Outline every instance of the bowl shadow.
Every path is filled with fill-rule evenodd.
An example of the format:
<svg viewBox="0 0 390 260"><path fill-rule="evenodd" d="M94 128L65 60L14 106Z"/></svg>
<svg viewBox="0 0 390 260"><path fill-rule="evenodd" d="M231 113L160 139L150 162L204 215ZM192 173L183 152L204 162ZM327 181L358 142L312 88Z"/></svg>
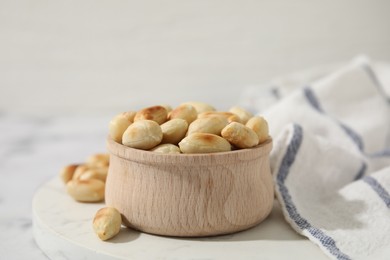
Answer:
<svg viewBox="0 0 390 260"><path fill-rule="evenodd" d="M133 241L139 238L141 234L139 231L135 230L122 226L121 230L120 231L116 236L111 239L110 239L105 242L117 244L124 243L128 243Z"/></svg>

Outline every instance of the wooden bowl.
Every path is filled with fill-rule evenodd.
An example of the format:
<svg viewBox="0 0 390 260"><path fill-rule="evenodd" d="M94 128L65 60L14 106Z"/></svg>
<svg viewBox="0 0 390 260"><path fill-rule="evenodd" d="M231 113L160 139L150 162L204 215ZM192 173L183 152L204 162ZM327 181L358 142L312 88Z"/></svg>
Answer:
<svg viewBox="0 0 390 260"><path fill-rule="evenodd" d="M274 194L273 182L270 171L269 160L269 153L272 147L271 139L262 144L250 149L245 149L228 152L204 154L164 154L130 148L117 143L109 138L107 143L110 154L110 164L108 177L106 183L105 199L107 206L113 206L121 212L124 225L148 233L170 236L193 237L218 235L231 233L247 229L256 225L266 218L272 209Z"/></svg>

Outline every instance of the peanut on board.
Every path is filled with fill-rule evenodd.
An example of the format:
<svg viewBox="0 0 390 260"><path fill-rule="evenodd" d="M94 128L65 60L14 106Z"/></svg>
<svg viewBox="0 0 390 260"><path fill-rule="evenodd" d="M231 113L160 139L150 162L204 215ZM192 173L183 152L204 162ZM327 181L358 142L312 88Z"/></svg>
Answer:
<svg viewBox="0 0 390 260"><path fill-rule="evenodd" d="M66 186L68 194L72 197L77 201L82 202L98 202L104 200L105 184L103 181L95 179L83 180L76 180L72 179L74 180L69 181Z"/></svg>
<svg viewBox="0 0 390 260"><path fill-rule="evenodd" d="M161 153L178 154L182 153L181 152L179 147L173 144L168 143L166 144L161 144L157 146L152 149L151 150L151 151Z"/></svg>
<svg viewBox="0 0 390 260"><path fill-rule="evenodd" d="M109 154L108 154L98 153L100 154L95 154L88 157L86 161L86 164L94 167L108 167L109 165Z"/></svg>
<svg viewBox="0 0 390 260"><path fill-rule="evenodd" d="M97 211L97 212L93 220L93 228L95 232L102 241L107 240L113 237L118 234L121 228L122 218L121 220L121 215L117 209L110 207L106 207Z"/></svg>
<svg viewBox="0 0 390 260"><path fill-rule="evenodd" d="M161 129L163 134L162 143L166 143L177 144L184 137L186 133L188 128L188 124L186 120L180 118L176 118L168 121L161 125Z"/></svg>
<svg viewBox="0 0 390 260"><path fill-rule="evenodd" d="M156 122L151 120L137 120L127 128L123 135L122 140L123 145L129 146L129 147L141 149L148 150L156 146L161 142L163 135L160 125Z"/></svg>
<svg viewBox="0 0 390 260"><path fill-rule="evenodd" d="M76 168L72 177L73 180L78 180L81 175L92 167L85 164L81 164L80 166L79 164L77 168Z"/></svg>
<svg viewBox="0 0 390 260"><path fill-rule="evenodd" d="M181 104L184 105L190 105L194 107L198 114L205 112L212 111L216 111L216 109L212 106L206 103L201 102L197 102L191 101L192 102L186 102Z"/></svg>
<svg viewBox="0 0 390 260"><path fill-rule="evenodd" d="M108 168L106 167L104 168L92 168L87 170L81 174L80 175L78 178L78 180L83 180L96 179L106 182L106 180L108 173Z"/></svg>
<svg viewBox="0 0 390 260"><path fill-rule="evenodd" d="M78 165L74 172L73 176L72 177L73 180L77 180L86 172L90 170L97 170L104 173L104 172L108 172L108 166L99 166L84 164L80 164L82 165Z"/></svg>
<svg viewBox="0 0 390 260"><path fill-rule="evenodd" d="M246 126L250 128L257 134L259 141L259 143L263 143L265 141L269 138L269 130L267 121L262 117L260 116L255 116L248 120L248 121L246 124Z"/></svg>
<svg viewBox="0 0 390 260"><path fill-rule="evenodd" d="M141 110L137 112L134 118L134 122L141 120L151 120L157 122L159 125L167 121L167 117L168 113L165 107L161 106L151 106L153 107L148 107Z"/></svg>
<svg viewBox="0 0 390 260"><path fill-rule="evenodd" d="M65 166L60 172L60 177L65 184L71 180L72 179L76 169L79 165L77 164L70 164L72 165Z"/></svg>
<svg viewBox="0 0 390 260"><path fill-rule="evenodd" d="M224 127L228 124L228 120L224 117L220 116L209 116L211 117L199 118L197 119L191 123L188 129L187 135L189 135L195 133L208 133L217 135L221 135L221 132Z"/></svg>
<svg viewBox="0 0 390 260"><path fill-rule="evenodd" d="M184 153L209 153L222 152L231 151L231 146L229 142L223 138L219 136L213 134L205 133L194 133L189 135L182 140L179 144L180 150Z"/></svg>
<svg viewBox="0 0 390 260"><path fill-rule="evenodd" d="M109 125L109 136L116 142L121 143L122 139L122 135L129 125L133 122L136 112L131 111L129 112L125 112L115 116L110 122Z"/></svg>
<svg viewBox="0 0 390 260"><path fill-rule="evenodd" d="M185 104L183 104L177 107L169 113L169 119L180 118L186 120L188 124L190 124L197 118L198 114L195 108L191 105Z"/></svg>
<svg viewBox="0 0 390 260"><path fill-rule="evenodd" d="M253 117L253 114L246 110L240 107L236 106L234 106L228 111L235 114L240 118L241 122L241 123L246 124L247 121L252 117Z"/></svg>
<svg viewBox="0 0 390 260"><path fill-rule="evenodd" d="M232 144L237 147L242 149L247 148L253 147L257 145L259 140L257 134L251 129L240 123L235 122L231 122L233 123L228 124L222 131L221 133L223 138L227 140Z"/></svg>

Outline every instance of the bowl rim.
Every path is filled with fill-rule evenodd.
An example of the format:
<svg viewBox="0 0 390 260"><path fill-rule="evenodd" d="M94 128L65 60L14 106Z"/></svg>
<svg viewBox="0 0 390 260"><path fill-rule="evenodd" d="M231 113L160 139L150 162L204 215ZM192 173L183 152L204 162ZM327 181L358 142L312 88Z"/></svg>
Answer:
<svg viewBox="0 0 390 260"><path fill-rule="evenodd" d="M160 153L128 147L122 144L115 142L109 135L106 142L108 150L111 156L115 156L125 160L150 164L156 163L159 164L184 164L191 163L192 166L195 163L199 163L203 165L212 164L223 164L236 163L237 159L243 161L250 161L264 156L268 156L272 148L273 139L270 137L264 142L254 147L225 152L207 153L181 154L176 154Z"/></svg>

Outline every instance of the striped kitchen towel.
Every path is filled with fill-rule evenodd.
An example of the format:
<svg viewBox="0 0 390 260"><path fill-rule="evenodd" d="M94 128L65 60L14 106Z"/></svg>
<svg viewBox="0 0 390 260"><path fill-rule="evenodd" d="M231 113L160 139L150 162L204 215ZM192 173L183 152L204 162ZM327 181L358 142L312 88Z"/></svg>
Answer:
<svg viewBox="0 0 390 260"><path fill-rule="evenodd" d="M265 102L269 106L258 112L268 120L271 134L274 138L274 148L271 154L271 166L274 177L276 194L286 220L296 232L307 237L321 248L332 259L390 259L390 104L387 89L380 83L367 58L358 58L349 64L328 75L311 78L302 87L292 84L288 86L274 85L269 88L269 96L258 94L259 99L254 98L253 87L249 90L251 94L246 93L242 103L255 110L260 107L255 102Z"/></svg>

